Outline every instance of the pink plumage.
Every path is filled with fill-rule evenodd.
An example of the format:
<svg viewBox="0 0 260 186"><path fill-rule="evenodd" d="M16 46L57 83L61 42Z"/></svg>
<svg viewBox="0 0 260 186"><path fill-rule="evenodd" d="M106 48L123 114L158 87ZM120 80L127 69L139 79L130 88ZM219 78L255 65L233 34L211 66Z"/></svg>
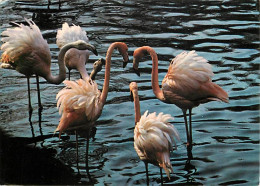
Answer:
<svg viewBox="0 0 260 186"><path fill-rule="evenodd" d="M150 114L149 115L147 110L141 117L139 122L137 122L134 132L134 147L140 159L156 165L162 167L165 171L170 180L170 175L173 171L172 166L170 160L170 153L173 149L173 144L177 148L174 138L177 138L179 141L179 136L178 132L173 125L168 122L174 118L167 114L159 113L157 116L155 112Z"/></svg>
<svg viewBox="0 0 260 186"><path fill-rule="evenodd" d="M162 82L162 90L167 101L168 102L176 104L179 108L186 109L191 108L197 106L201 103L203 103L214 100L218 100L228 102L228 95L224 90L214 83L213 83L211 79L214 75L211 66L206 59L200 56L194 51L188 52L183 52L175 57L171 62L169 67L168 72Z"/></svg>
<svg viewBox="0 0 260 186"><path fill-rule="evenodd" d="M90 51L86 50L78 50L73 48L69 50L68 51L64 58L65 64L69 71L69 80L70 78L70 71L73 69L77 69L80 73L82 78L84 79L88 79L89 77L88 73L87 73L85 65L89 59ZM61 48L68 43L80 40L86 41L84 42L89 43L89 40L87 36L85 31L79 26L74 25L70 26L69 26L67 22L63 23L62 28L57 31L56 42L59 48Z"/></svg>
<svg viewBox="0 0 260 186"><path fill-rule="evenodd" d="M22 24L17 24L18 27L13 28L9 28L5 31L2 32L2 37L1 41L5 43L1 45L1 50L5 52L3 52L1 61L4 63L9 63L19 72L25 75L31 75L36 73L42 76L46 75L41 68L47 69L50 68L51 60L50 50L47 41L43 39L42 35L37 25L32 21L25 19L29 26L26 26Z"/></svg>
<svg viewBox="0 0 260 186"><path fill-rule="evenodd" d="M88 43L89 41L88 37L87 36L85 31L79 26L74 25L74 24L71 26L69 26L67 22L63 23L62 28L57 31L56 42L59 48L61 48L68 43L73 42L78 40L82 40Z"/></svg>
<svg viewBox="0 0 260 186"><path fill-rule="evenodd" d="M133 67L137 72L140 59L148 52L151 56L153 62L152 71L152 88L155 95L158 99L166 103L173 104L177 106L182 109L184 116L187 138L187 146L192 146L192 137L191 114L191 110L200 104L215 100L219 101L228 102L228 95L221 87L211 81L214 74L212 71L211 66L206 59L200 56L194 51L187 52L183 52L176 56L171 62L167 73L162 82L162 90L159 86L158 79L158 58L156 53L151 47L147 46L143 46L135 50L133 56ZM190 118L189 127L188 126L186 114L188 109Z"/></svg>
<svg viewBox="0 0 260 186"><path fill-rule="evenodd" d="M67 86L59 92L56 97L57 101L57 107L59 108L59 112L62 116L59 124L56 130L60 132L60 134L65 130L74 130L78 128L84 128L89 129L93 127L94 123L101 113L100 111L103 107L99 100L101 94L96 83L93 81L85 81L81 79L75 81L71 81L65 80L64 83Z"/></svg>

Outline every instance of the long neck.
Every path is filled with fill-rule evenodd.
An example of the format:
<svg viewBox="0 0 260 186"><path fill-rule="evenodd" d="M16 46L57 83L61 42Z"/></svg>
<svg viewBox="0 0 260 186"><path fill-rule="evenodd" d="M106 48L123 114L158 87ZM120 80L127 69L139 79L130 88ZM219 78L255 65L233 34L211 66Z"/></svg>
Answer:
<svg viewBox="0 0 260 186"><path fill-rule="evenodd" d="M120 48L122 47L121 43L117 42L111 44L107 51L106 58L105 72L105 76L102 92L100 100L100 102L103 106L104 105L107 97L109 87L110 73L111 63L111 59L112 53L115 48Z"/></svg>
<svg viewBox="0 0 260 186"><path fill-rule="evenodd" d="M66 45L60 50L60 52L58 58L59 71L59 75L55 76L52 75L51 72L48 73L45 79L50 83L55 84L60 84L64 79L65 81L66 75L66 70L64 62L64 57L66 52L71 48L76 48L72 45L68 45L70 44Z"/></svg>
<svg viewBox="0 0 260 186"><path fill-rule="evenodd" d="M158 58L156 52L150 47L146 46L144 49L149 53L152 59L152 80L151 78L153 93L154 91L155 96L162 101L166 100L165 99L162 91L159 86L158 77Z"/></svg>
<svg viewBox="0 0 260 186"><path fill-rule="evenodd" d="M87 72L86 68L84 64L85 64L85 62L83 63L80 62L79 64L81 65L78 65L77 69L80 73L81 76L84 81L85 79L85 81L89 79L89 76Z"/></svg>
<svg viewBox="0 0 260 186"><path fill-rule="evenodd" d="M141 116L140 109L140 104L139 100L138 91L136 90L134 91L133 92L134 103L135 113L135 125L138 121L139 122Z"/></svg>
<svg viewBox="0 0 260 186"><path fill-rule="evenodd" d="M77 50L79 55L79 60L77 64L77 69L80 73L81 76L83 80L88 80L89 78L88 72L87 72L85 64L87 60L88 62L89 57L89 53L88 50Z"/></svg>

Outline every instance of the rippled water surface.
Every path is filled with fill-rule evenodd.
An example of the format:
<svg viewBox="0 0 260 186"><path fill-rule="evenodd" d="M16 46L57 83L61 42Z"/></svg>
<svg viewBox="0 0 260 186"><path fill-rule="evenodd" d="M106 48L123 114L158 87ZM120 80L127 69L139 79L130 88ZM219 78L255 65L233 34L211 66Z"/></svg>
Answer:
<svg viewBox="0 0 260 186"><path fill-rule="evenodd" d="M247 185L259 185L259 11L259 3L255 0L232 0L218 1L214 0L136 1L103 0L85 1L81 0L73 1L62 0L59 8L58 0L52 1L48 11L48 1L0 1L0 33L11 26L10 21L22 22L24 17L34 20L41 30L44 37L48 42L51 50L52 60L52 73L58 73L57 57L59 49L56 44L56 32L61 26L63 22L73 23L81 26L86 31L91 43L97 47L99 56L90 56L90 62L86 66L90 72L93 62L101 57L105 58L107 48L114 41L124 41L128 46L131 61L133 52L137 47L148 45L154 48L158 55L159 61L159 82L161 82L167 71L169 63L173 57L183 51L196 50L198 54L208 59L212 65L215 75L212 80L229 93L230 103L212 102L201 105L193 110L193 136L195 144L193 148L193 159L188 160L185 144L186 139L185 128L181 110L174 105L168 105L156 99L151 89L151 69L152 65L150 57L146 57L140 65L141 75L140 79L133 71L131 62L124 70L117 50L113 55L109 94L101 116L97 122L97 130L94 140L90 140L90 152L89 161L91 180L87 176L85 168L86 141L84 137L79 137L79 161L77 167L75 140L75 135L62 134L62 139L52 135L60 120L56 105L55 96L65 85L54 85L47 83L44 79L40 79L41 94L43 106L43 112L38 112L37 98L35 78L31 79L33 114L30 123L28 115L27 85L26 78L17 72L12 70L0 69L0 112L1 130L7 137L30 147L28 154L37 150L41 151L35 156L28 156L13 148L13 153L18 155L22 162L27 162L28 158L41 160L39 154L49 153L51 165L62 164L60 169L46 169L39 166L31 172L38 173L37 168L54 175L60 172L69 171L68 175L64 174L64 178L50 180L47 176L43 182L8 179L7 173L18 171L23 173L23 169L4 170L2 165L1 183L47 183L58 184L62 183L81 184L91 183L101 185L145 185L146 181L144 164L140 161L133 147L134 113L134 106L129 97L129 82L134 81L138 82L142 114L145 110L168 113L175 117L173 123L181 135L181 142L177 143L178 150L171 153L171 160L174 171L170 182L164 174L164 182L170 184L179 184L230 185L234 184ZM150 184L155 185L160 184L160 176L158 167L149 165ZM104 68L95 79L101 90L104 78ZM1 153L1 161L4 166L3 157L8 156L17 160L16 156ZM72 70L72 79L79 79L79 73ZM28 173L25 177L30 178L32 173ZM16 148L7 142L6 146ZM49 167L48 163L42 162L45 166ZM71 182L64 182L67 178Z"/></svg>

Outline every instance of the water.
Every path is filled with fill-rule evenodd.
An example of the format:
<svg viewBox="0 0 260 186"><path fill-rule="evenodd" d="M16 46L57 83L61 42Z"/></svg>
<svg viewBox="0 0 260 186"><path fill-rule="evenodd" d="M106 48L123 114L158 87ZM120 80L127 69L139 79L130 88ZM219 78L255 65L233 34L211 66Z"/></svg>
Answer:
<svg viewBox="0 0 260 186"><path fill-rule="evenodd" d="M57 0L52 3L47 11L48 1L1 1L0 33L11 26L10 21L22 22L24 17L35 20L49 44L52 57L52 73L58 73L57 56L59 51L56 45L56 31L65 21L79 25L86 30L91 43L97 47L99 56L90 56L90 63L85 66L90 70L94 61L101 57L105 57L107 49L112 42L123 41L128 45L131 61L133 52L137 47L148 45L154 48L158 55L159 61L159 83L166 74L170 60L184 50L194 50L211 62L215 75L212 80L229 93L230 103L212 102L201 105L193 110L193 136L195 144L193 148L193 159L189 162L185 145L186 137L184 123L181 110L175 106L163 103L156 99L151 89L150 76L152 63L150 57L146 57L140 65L141 75L140 79L132 70L131 63L123 70L120 57L116 51L113 55L109 94L101 116L97 122L97 128L95 139L90 141L90 155L89 160L90 172L92 180L88 179L85 168L85 138L79 137L79 161L77 167L75 141L75 135L63 134L61 140L56 136L52 135L57 126L60 118L56 106L55 95L65 86L48 84L44 79L40 79L41 95L43 107L42 113L38 112L35 78L31 78L33 113L30 124L28 119L27 102L27 89L26 78L15 71L0 69L1 78L0 83L0 109L1 133L5 136L1 138L1 183L62 184L133 185L146 185L145 170L144 164L140 161L133 147L134 111L134 106L129 97L129 82L138 81L142 113L147 109L151 112L162 112L171 114L175 119L173 123L180 133L181 141L177 145L179 149L170 155L174 171L170 182L164 174L164 182L168 184L241 185L259 185L259 179L259 42L259 2L255 0L242 1L238 0L213 1L195 0L190 1L182 0L160 2L156 1L99 1L61 1L61 8ZM151 164L149 168L150 184L155 185L160 184L159 169ZM100 89L102 88L104 73L104 68L96 78ZM29 158L39 163L29 163L17 168L19 162L27 162ZM79 75L77 71L72 71L72 79L78 79ZM14 179L9 173L17 174L20 179ZM17 163L9 160L16 159L19 157ZM30 171L22 172L30 167ZM40 178L33 181L32 177ZM36 155L32 152L39 151Z"/></svg>

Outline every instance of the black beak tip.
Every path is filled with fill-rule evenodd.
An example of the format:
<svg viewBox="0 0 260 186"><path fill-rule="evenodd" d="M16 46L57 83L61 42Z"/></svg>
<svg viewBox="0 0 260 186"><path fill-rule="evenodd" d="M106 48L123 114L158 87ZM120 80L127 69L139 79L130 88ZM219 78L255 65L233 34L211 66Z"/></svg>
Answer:
<svg viewBox="0 0 260 186"><path fill-rule="evenodd" d="M129 60L125 62L123 62L123 68L125 68L129 62Z"/></svg>
<svg viewBox="0 0 260 186"><path fill-rule="evenodd" d="M140 73L138 69L134 69L134 71L140 78Z"/></svg>
<svg viewBox="0 0 260 186"><path fill-rule="evenodd" d="M93 52L97 57L98 55L98 53L96 49L94 49Z"/></svg>
<svg viewBox="0 0 260 186"><path fill-rule="evenodd" d="M106 60L102 58L100 59L102 63L103 66L104 64L105 66Z"/></svg>

